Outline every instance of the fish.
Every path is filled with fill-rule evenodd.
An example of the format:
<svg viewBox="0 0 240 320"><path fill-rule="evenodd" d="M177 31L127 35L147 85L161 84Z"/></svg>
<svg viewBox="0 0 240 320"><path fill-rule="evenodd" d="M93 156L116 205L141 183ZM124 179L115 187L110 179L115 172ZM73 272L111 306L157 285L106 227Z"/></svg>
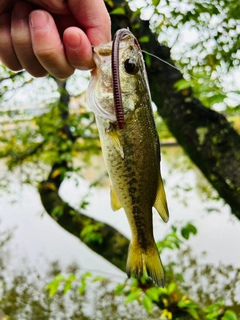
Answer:
<svg viewBox="0 0 240 320"><path fill-rule="evenodd" d="M91 72L91 76L86 96L88 106L94 113L99 133L103 155L110 180L110 190L111 206L114 211L124 208L131 230L131 238L126 266L127 277L134 277L140 279L145 274L158 286L164 287L165 281L164 270L154 238L153 231L153 206L166 223L170 217L160 169L160 142L154 119L150 92L144 60L139 43L129 29L119 29L115 35L113 41L93 47L93 59L96 66Z"/></svg>

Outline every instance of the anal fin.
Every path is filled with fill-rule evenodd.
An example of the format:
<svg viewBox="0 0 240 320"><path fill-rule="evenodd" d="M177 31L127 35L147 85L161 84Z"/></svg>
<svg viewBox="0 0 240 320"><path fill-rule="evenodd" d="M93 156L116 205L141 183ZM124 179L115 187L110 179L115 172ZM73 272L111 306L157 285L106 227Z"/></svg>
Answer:
<svg viewBox="0 0 240 320"><path fill-rule="evenodd" d="M157 211L162 218L164 222L167 222L169 219L169 215L165 192L162 179L160 174L159 178L158 187L156 198L155 201L154 206Z"/></svg>
<svg viewBox="0 0 240 320"><path fill-rule="evenodd" d="M114 190L112 186L111 185L110 190L111 206L114 212L115 211L116 211L122 208L122 206L117 196L117 195Z"/></svg>

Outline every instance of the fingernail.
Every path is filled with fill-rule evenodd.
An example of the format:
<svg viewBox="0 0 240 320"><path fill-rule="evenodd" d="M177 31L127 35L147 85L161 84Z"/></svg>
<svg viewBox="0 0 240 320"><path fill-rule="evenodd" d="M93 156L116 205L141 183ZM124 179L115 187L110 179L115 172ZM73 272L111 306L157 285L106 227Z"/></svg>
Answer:
<svg viewBox="0 0 240 320"><path fill-rule="evenodd" d="M72 35L67 35L69 36L65 38L65 41L68 47L72 49L74 49L74 50L79 48L81 42L81 38L79 34L70 34Z"/></svg>
<svg viewBox="0 0 240 320"><path fill-rule="evenodd" d="M47 27L48 21L48 16L46 12L39 10L35 10L37 11L33 11L30 16L30 23L32 28L36 30L43 30Z"/></svg>

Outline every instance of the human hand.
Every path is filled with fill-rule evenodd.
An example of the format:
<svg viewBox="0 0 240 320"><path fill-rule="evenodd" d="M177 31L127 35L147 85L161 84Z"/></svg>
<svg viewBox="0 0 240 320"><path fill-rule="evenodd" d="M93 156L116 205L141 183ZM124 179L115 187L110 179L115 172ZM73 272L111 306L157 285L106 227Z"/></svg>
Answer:
<svg viewBox="0 0 240 320"><path fill-rule="evenodd" d="M92 57L92 45L100 45L98 44L109 42L111 38L110 31L110 19L103 0L67 0L63 1L55 0L30 0L26 1L14 0L0 0L0 59L4 65L14 71L24 69L32 75L36 77L44 76L49 73L59 78L65 78L70 76L74 72L75 68L84 70L94 68L94 63Z"/></svg>

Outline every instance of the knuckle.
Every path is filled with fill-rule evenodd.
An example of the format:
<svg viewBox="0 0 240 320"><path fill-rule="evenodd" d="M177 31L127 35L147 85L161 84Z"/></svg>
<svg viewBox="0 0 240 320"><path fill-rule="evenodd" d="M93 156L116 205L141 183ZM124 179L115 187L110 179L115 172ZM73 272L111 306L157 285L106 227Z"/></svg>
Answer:
<svg viewBox="0 0 240 320"><path fill-rule="evenodd" d="M56 52L52 49L54 48L48 48L40 49L42 48L38 48L34 50L35 54L41 62L41 60L48 62L51 62L55 60L56 58Z"/></svg>
<svg viewBox="0 0 240 320"><path fill-rule="evenodd" d="M68 63L62 53L57 50L55 50L51 48L46 48L44 49L39 49L34 51L35 54L38 60L46 71L54 76L58 78L65 78L69 77L73 74L74 70L74 68L70 65Z"/></svg>

